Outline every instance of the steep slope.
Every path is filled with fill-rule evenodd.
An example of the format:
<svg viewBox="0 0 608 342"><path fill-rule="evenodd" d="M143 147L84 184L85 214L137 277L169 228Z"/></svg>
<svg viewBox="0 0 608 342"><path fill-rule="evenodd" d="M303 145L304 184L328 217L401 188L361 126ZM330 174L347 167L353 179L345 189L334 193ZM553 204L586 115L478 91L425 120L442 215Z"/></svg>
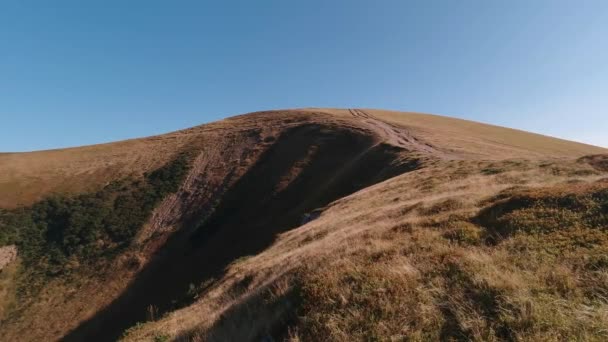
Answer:
<svg viewBox="0 0 608 342"><path fill-rule="evenodd" d="M608 189L607 174L592 174L587 167L574 163L548 167L542 163L502 163L459 161L409 172L363 190L333 203L315 220L283 234L265 251L230 264L222 278L194 289L196 299L193 304L130 330L126 340L145 341L166 336L180 340L237 341L268 339L298 341L328 340L332 341L401 340L605 340L607 321L605 253L608 247L608 235L605 217Z"/></svg>
<svg viewBox="0 0 608 342"><path fill-rule="evenodd" d="M167 309L171 302L185 292L189 284L221 271L224 265L244 254L260 249L271 242L276 233L297 223L303 213L365 186L417 166L420 162L415 158L401 158L397 149L383 144L372 132L343 120L315 113L294 111L287 114L275 112L233 118L225 122L193 130L190 144L185 149L176 144L168 156L186 151L194 155L188 175L176 193L165 198L151 215L148 223L135 236L130 248L108 264L95 264L96 281L89 282L80 274L67 287L82 287L70 301L56 294L66 292L65 278L53 278L35 298L18 306L5 324L15 329L16 337L28 333L35 339L57 337L76 326L81 317L85 318L109 303L118 293L125 292L116 301L125 315L121 326L102 329L112 338L142 318L148 305L153 303ZM225 254L210 253L215 260L198 272L192 269L199 267L200 253L182 254L184 249L201 250L190 246L201 234L200 223L207 220L222 228L214 228L241 244L227 250ZM123 159L113 160L111 165L126 165L121 173L137 178L136 167L142 165L141 175L157 156L154 150L142 149L142 156L131 155L129 150L118 155L132 162L128 165ZM161 285L167 270L174 271L174 281ZM91 330L85 325L74 333L97 334L97 329ZM238 222L227 222L224 217L249 222L244 231ZM163 251L148 266L147 261L161 246ZM86 153L75 153L69 158L92 158ZM236 208L251 209L233 216L229 213ZM81 176L77 169L67 169L73 173L66 180ZM227 246L235 242L220 240L214 246ZM64 310L58 313L53 302L60 303ZM96 315L92 321L105 320ZM50 316L61 317L49 321ZM131 285L126 285L137 274ZM132 307L131 313L123 307ZM119 143L118 149L126 148Z"/></svg>
<svg viewBox="0 0 608 342"><path fill-rule="evenodd" d="M436 145L440 151L450 153L452 157L484 159L529 158L574 158L586 155L606 153L606 149L516 130L436 115L375 110L306 109L306 110L268 112L263 115L240 116L185 130L159 136L106 144L58 150L23 153L0 153L0 207L12 207L31 203L52 192L79 192L93 189L111 180L135 173L139 174L156 168L168 161L177 150L208 147L214 136L256 129L266 131L280 130L282 125L289 125L291 120L317 120L321 122L339 122L347 126L365 127L389 142L400 134L419 138L423 143L413 147L420 148L425 143ZM393 128L402 133L392 132Z"/></svg>
<svg viewBox="0 0 608 342"><path fill-rule="evenodd" d="M486 276L468 268L468 253L500 271L506 257L488 233L476 216L488 198L512 186L544 187L571 181L590 183L606 177L597 166L604 149L514 130L430 115L355 109L346 110L308 109L253 113L157 137L73 149L0 155L0 204L10 218L15 207L29 206L56 192L66 197L101 191L114 211L122 208L112 192L114 181L155 184L153 176L181 155L188 155L188 169L177 187L164 190L162 198L145 217L145 224L120 241L120 249L103 234L117 228L100 223L100 232L86 245L100 251L99 258L66 249L66 261L54 266L52 277L32 278L32 272L7 272L1 304L6 308L0 331L10 340L114 340L128 330L127 338L148 340L181 337L187 339L246 340L268 336L308 340L315 335L337 340L383 338L394 335L429 337L443 329L446 335L486 338L490 329L520 333L516 328L480 311L480 333L462 322L460 304L475 305L477 299L465 296L451 308L439 295L443 287L436 281L457 281L443 274L429 280L427 273L451 265L469 277ZM390 312L377 315L379 321L362 330L366 335L358 336L351 326L362 326L354 317L338 323L333 318L348 312L368 318L370 312L356 310L391 310L390 302L403 300L394 282L407 279L409 294L428 299L399 304L429 307L429 325L415 323L415 312L403 315L402 320L412 320L410 332L394 332ZM72 229L78 211L73 211L60 229ZM33 278L40 282L37 292L23 291ZM369 286L384 293L375 297L356 286ZM410 248L407 259L398 256L403 246ZM435 288L439 292L416 290L419 286ZM461 235L467 240L472 233L472 244L460 243ZM340 280L343 275L365 283ZM339 288L349 289L350 293L330 292ZM174 181L169 173L160 184ZM24 265L36 265L23 256ZM509 271L519 277L519 269Z"/></svg>

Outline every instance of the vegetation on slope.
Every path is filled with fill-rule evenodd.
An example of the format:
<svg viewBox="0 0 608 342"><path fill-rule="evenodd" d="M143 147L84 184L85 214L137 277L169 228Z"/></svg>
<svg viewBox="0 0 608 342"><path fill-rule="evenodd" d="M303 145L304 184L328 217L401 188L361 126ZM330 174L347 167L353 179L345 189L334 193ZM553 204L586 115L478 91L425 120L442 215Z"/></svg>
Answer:
<svg viewBox="0 0 608 342"><path fill-rule="evenodd" d="M176 158L160 168L145 174L142 179L126 179L113 182L97 192L71 197L56 195L40 201L29 207L8 211L2 211L0 218L0 245L14 244L18 246L19 252L25 272L31 276L38 278L52 277L71 272L84 266L90 266L103 259L112 257L129 245L138 230L145 222L157 204L167 195L177 190L187 172L189 165L189 156L180 153Z"/></svg>
<svg viewBox="0 0 608 342"><path fill-rule="evenodd" d="M569 235L578 230L585 230L585 235L594 236L594 229L604 230L608 229L608 189L603 183L563 186L545 189L512 190L508 189L492 199L494 203L480 212L476 220L490 229L493 241L519 234L541 234L546 237L552 233L556 233Z"/></svg>
<svg viewBox="0 0 608 342"><path fill-rule="evenodd" d="M450 215L428 227L401 226L386 233L367 237L367 244L375 247L360 250L348 258L317 268L306 268L298 277L300 308L295 327L291 327L291 339L311 341L319 338L336 341L361 340L484 340L603 340L608 337L608 219L608 185L602 182L589 185L570 185L539 189L509 190L490 200L477 216L470 220L460 215Z"/></svg>
<svg viewBox="0 0 608 342"><path fill-rule="evenodd" d="M271 202L257 196L252 204L248 186L231 193L238 202L222 196L216 214L231 220L232 230L220 229L223 240L207 241L207 246L186 251L164 244L178 259L191 262L185 265L167 262L153 278L140 277L134 292L125 291L120 297L139 296L137 305L123 305L129 301L114 301L117 311L107 310L109 319L117 319L113 312L128 310L117 331L139 320L145 304L151 309L150 321L127 330L125 339L259 340L271 336L277 339L346 341L357 340L600 340L608 338L606 211L605 183L583 186L599 179L605 170L605 157L542 161L534 159L552 156L577 158L584 153L598 153L585 146L507 131L460 123L467 134L451 132L452 125L443 118L404 116L405 130L374 118L350 122L355 128L367 127L385 142L397 138L419 137L429 143L424 167L324 206L343 192L327 198L319 217L277 237L277 228L294 226L277 224L279 218L290 216L284 222L301 222L302 213L319 207L315 201L329 193L327 185L355 179L365 185L377 169L364 160L351 178L342 173L323 182L299 183L287 190L305 203L296 207L273 192ZM24 268L37 279L72 274L107 261L127 247L158 201L178 187L182 166L164 166L157 175L111 183L100 191L74 197L54 196L29 207L0 213L0 244L19 244ZM273 177L263 168L252 174L250 184L282 190L287 180L298 179L303 164L288 147L281 151L296 161L285 177ZM11 336L45 325L57 337L65 330L52 322L50 309L33 324L27 316ZM258 239L263 233L267 239L258 248L236 253L240 241ZM94 278L88 292L72 288L69 296L57 290L56 304L77 292L83 299L101 282ZM159 279L173 273L164 271L178 267L186 271L180 279L171 276L161 284L145 279ZM179 309L172 302L187 290L193 304ZM396 152L415 153L420 141L396 141L404 146ZM201 267L200 261L219 257L225 257L212 273L208 263ZM327 165L314 162L318 174L327 178ZM63 316L66 321L89 313L82 312ZM301 189L310 189L320 194L314 198ZM93 319L80 326L98 326ZM302 134L303 143L310 140L310 134ZM62 174L61 183L74 177ZM144 274L146 269L133 269L133 273ZM37 309L44 306L50 302L42 299ZM154 299L165 306L154 307ZM55 284L71 278L57 278ZM444 130L435 127L441 120Z"/></svg>
<svg viewBox="0 0 608 342"><path fill-rule="evenodd" d="M595 155L590 155L579 158L578 162L582 163L586 163L590 165L596 169L602 171L608 171L608 154L597 154Z"/></svg>
<svg viewBox="0 0 608 342"><path fill-rule="evenodd" d="M608 182L603 174L589 171L589 165L569 161L557 162L507 161L503 162L451 161L405 174L333 203L315 220L282 235L268 250L229 266L224 277L202 289L193 305L129 331L125 340L145 341L161 333L185 341L259 340L271 337L278 341L342 341L437 340L452 341L579 340L602 341L608 338L608 249Z"/></svg>

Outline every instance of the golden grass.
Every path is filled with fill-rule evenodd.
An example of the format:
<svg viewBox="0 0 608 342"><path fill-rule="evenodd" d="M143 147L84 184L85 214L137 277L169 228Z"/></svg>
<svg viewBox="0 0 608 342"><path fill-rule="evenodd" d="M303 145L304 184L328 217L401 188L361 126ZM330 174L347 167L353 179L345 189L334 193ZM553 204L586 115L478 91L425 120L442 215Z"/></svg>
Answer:
<svg viewBox="0 0 608 342"><path fill-rule="evenodd" d="M94 190L112 180L131 175L137 175L158 167L170 159L182 149L202 148L209 145L213 145L218 136L234 135L243 130L279 130L298 121L328 122L334 120L347 127L371 129L368 121L354 118L348 110L328 109L308 109L265 112L235 117L205 125L158 136L112 143L65 149L22 153L0 153L0 207L9 208L30 204L50 193L75 193ZM374 110L365 111L386 122L402 126L422 141L431 144L451 158L499 159L520 158L576 158L591 154L608 153L606 149L506 128L435 115Z"/></svg>
<svg viewBox="0 0 608 342"><path fill-rule="evenodd" d="M455 153L465 158L470 157L493 159L529 158L546 158L550 157L561 158L575 158L594 153L607 153L607 149L509 128L502 127L438 115L370 109L366 109L365 111L385 121L403 126L412 130L415 135L427 142ZM337 109L322 109L336 115L349 116L350 114L347 110Z"/></svg>
<svg viewBox="0 0 608 342"><path fill-rule="evenodd" d="M215 149L217 140L222 141L233 139L234 144L238 144L238 138L244 134L258 134L262 132L278 131L306 121L329 122L332 118L323 119L311 113L294 110L278 112L262 112L252 115L238 116L204 125L162 135L104 144L62 149L21 153L0 153L0 208L12 208L22 205L28 205L51 193L76 193L95 190L111 181L129 176L136 176L161 166L182 150Z"/></svg>
<svg viewBox="0 0 608 342"><path fill-rule="evenodd" d="M79 192L99 186L122 175L138 175L162 163L182 149L198 149L207 161L187 179L187 187L201 180L220 184L231 169L242 173L253 160L233 160L239 153L222 154L247 140L243 136L275 136L278 131L303 123L334 123L361 132L376 134L377 143L402 144L397 138L384 136L385 123L397 124L417 139L412 146L428 143L433 146L423 151L404 151L404 158L414 155L424 161L424 168L396 177L333 202L316 219L279 236L273 245L259 254L243 258L227 267L225 275L204 284L192 284L195 303L128 329L124 340L175 339L201 341L256 340L269 336L295 341L304 340L521 340L605 339L608 327L605 258L605 231L584 225L567 231L555 227L560 221L546 219L543 223L552 227L541 236L524 229L496 237L496 225L486 226L478 212L540 188L559 188L570 194L606 179L606 174L594 165L575 159L589 153L605 153L604 149L503 128L430 115L367 110L384 122L379 124L352 117L349 111L317 109L313 110L269 112L235 118L157 137L65 150L0 155L0 208L29 203L52 192ZM126 255L104 271L109 276L104 284L80 278L77 291L72 285L53 281L10 328L10 337L58 338L79 323L74 318L87 319L124 289L138 270L126 267L129 257L141 258L141 265L161 245L147 245L154 233L169 233L179 224L179 197L190 195L184 191L167 199L142 231L133 255ZM517 219L534 225L534 219L559 217L575 225L581 216L556 216L555 207L541 212L526 208ZM538 191L540 198L550 190Z"/></svg>
<svg viewBox="0 0 608 342"><path fill-rule="evenodd" d="M523 194L534 193L543 202L555 194L588 196L590 189L606 189L606 183L597 182L603 175L572 176L572 171L587 170L586 166L571 162L557 163L565 172L552 172L541 162L520 163L519 167L507 163L507 170L499 173L482 172L489 167L505 167L494 162L456 161L447 166L426 168L388 180L335 202L317 219L283 235L267 250L229 267L226 276L198 295L198 300L190 306L173 312L158 321L143 324L126 335L125 340L145 340L162 333L180 340L251 340L267 336L294 341L433 340L605 340L608 336L608 262L602 257L608 247L608 233L605 229L558 227L548 234L522 232L503 237L499 242L491 239L493 227L485 227L475 220L480 210ZM237 293L232 289L246 278L247 286ZM425 181L430 177L436 180L431 189ZM536 215L542 224L554 224L542 221L547 215ZM569 182L575 176L577 183Z"/></svg>
<svg viewBox="0 0 608 342"><path fill-rule="evenodd" d="M7 313L10 312L15 301L16 294L15 293L16 290L15 281L18 271L20 264L18 259L17 261L10 264L0 270L0 321L3 321L6 317Z"/></svg>

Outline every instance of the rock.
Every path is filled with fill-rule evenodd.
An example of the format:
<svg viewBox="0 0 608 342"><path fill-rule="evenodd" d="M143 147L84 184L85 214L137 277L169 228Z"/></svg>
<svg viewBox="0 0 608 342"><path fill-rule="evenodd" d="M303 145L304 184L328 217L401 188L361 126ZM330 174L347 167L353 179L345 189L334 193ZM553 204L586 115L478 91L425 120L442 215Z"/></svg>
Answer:
<svg viewBox="0 0 608 342"><path fill-rule="evenodd" d="M17 255L17 247L14 245L8 245L10 246L6 246L0 247L0 271L9 264L16 259Z"/></svg>

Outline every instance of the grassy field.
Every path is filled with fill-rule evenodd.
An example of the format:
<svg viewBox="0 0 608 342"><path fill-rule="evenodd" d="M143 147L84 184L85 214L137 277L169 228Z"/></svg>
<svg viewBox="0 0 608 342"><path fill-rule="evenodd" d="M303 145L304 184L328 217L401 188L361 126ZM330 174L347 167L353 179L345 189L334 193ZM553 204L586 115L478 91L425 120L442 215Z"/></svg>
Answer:
<svg viewBox="0 0 608 342"><path fill-rule="evenodd" d="M568 163L558 166L541 163L483 162L460 161L423 169L394 178L333 203L318 219L282 235L268 250L232 264L224 277L200 292L195 303L130 331L125 340L146 340L162 333L185 340L251 340L268 335L292 341L311 341L320 338L333 341L372 340L605 340L608 336L607 268L605 259L608 243L606 216L608 185L605 174L594 173L587 165Z"/></svg>
<svg viewBox="0 0 608 342"><path fill-rule="evenodd" d="M168 160L179 150L185 148L199 148L209 143L209 139L219 134L233 134L241 130L257 128L270 130L273 120L284 121L292 114L313 113L324 114L325 118L317 118L320 122L340 120L343 124L350 125L366 126L366 122L353 118L349 110L325 109L309 109L297 111L278 111L271 118L255 119L242 116L160 136L125 141L121 142L66 149L25 153L0 153L0 207L13 207L31 203L52 192L75 193L95 189L111 180L157 168ZM365 110L372 115L387 122L399 125L424 141L436 146L453 158L499 159L522 158L526 159L551 158L574 158L592 154L607 153L606 149L521 131L452 118L426 114L396 112L377 110Z"/></svg>
<svg viewBox="0 0 608 342"><path fill-rule="evenodd" d="M410 130L418 137L464 158L487 159L506 159L523 158L527 159L546 158L573 158L596 153L606 153L606 149L589 145L546 136L529 132L438 115L369 109L364 111L386 122L397 124ZM327 110L333 114L348 117L348 110Z"/></svg>
<svg viewBox="0 0 608 342"><path fill-rule="evenodd" d="M167 162L180 151L195 151L191 169L176 193L166 197L149 217L126 252L93 273L70 279L52 279L36 296L20 306L11 301L9 290L0 291L10 319L3 321L0 331L8 338L79 340L121 335L125 341L241 341L267 339L295 341L476 340L606 340L608 336L608 177L606 149L499 127L431 115L370 110L308 109L257 113L152 138L82 148L0 156L0 193L5 209L31 203L54 192L71 194L98 188L119 176L139 176ZM108 316L134 322L125 326L110 323ZM0 279L8 290L13 269ZM118 316L120 310L133 316Z"/></svg>

